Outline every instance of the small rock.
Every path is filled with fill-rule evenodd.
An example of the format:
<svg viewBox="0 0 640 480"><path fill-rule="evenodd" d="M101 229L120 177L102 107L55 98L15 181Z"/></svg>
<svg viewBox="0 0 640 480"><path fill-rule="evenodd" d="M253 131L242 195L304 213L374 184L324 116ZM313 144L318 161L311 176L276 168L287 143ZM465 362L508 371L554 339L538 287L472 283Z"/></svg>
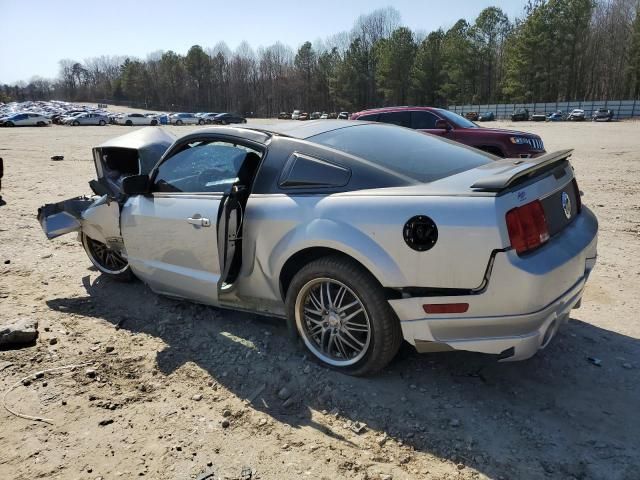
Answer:
<svg viewBox="0 0 640 480"><path fill-rule="evenodd" d="M600 367L602 366L602 360L598 358L594 357L588 357L588 360L594 365Z"/></svg>
<svg viewBox="0 0 640 480"><path fill-rule="evenodd" d="M17 319L0 324L0 346L9 346L26 344L34 342L36 340L38 333L38 321L28 318L19 318Z"/></svg>
<svg viewBox="0 0 640 480"><path fill-rule="evenodd" d="M61 404L62 406L66 406L67 405L67 401L63 400L62 399Z"/></svg>
<svg viewBox="0 0 640 480"><path fill-rule="evenodd" d="M221 426L226 429L227 428L230 426L230 421L228 419L224 419L221 423Z"/></svg>
<svg viewBox="0 0 640 480"><path fill-rule="evenodd" d="M278 397L282 400L285 400L292 396L292 392L286 386L284 387L282 387L278 393Z"/></svg>
<svg viewBox="0 0 640 480"><path fill-rule="evenodd" d="M393 480L393 478L391 474L380 474L379 477L380 480Z"/></svg>
<svg viewBox="0 0 640 480"><path fill-rule="evenodd" d="M56 337L52 337L54 338L49 339L49 345L55 345L59 342L58 341Z"/></svg>
<svg viewBox="0 0 640 480"><path fill-rule="evenodd" d="M265 418L261 418L258 423L258 426L262 427L263 426L264 426L268 423L266 419Z"/></svg>
<svg viewBox="0 0 640 480"><path fill-rule="evenodd" d="M41 371L36 373L35 372L34 377L37 379L43 378L44 376L44 372Z"/></svg>
<svg viewBox="0 0 640 480"><path fill-rule="evenodd" d="M90 368L89 368L85 370L85 375L89 378L95 378L97 374L95 370Z"/></svg>
<svg viewBox="0 0 640 480"><path fill-rule="evenodd" d="M98 425L101 426L105 426L113 423L115 421L112 419L104 419L100 421Z"/></svg>
<svg viewBox="0 0 640 480"><path fill-rule="evenodd" d="M31 384L31 380L27 378L28 379L23 379L22 381L22 385L27 386L29 386Z"/></svg>
<svg viewBox="0 0 640 480"><path fill-rule="evenodd" d="M460 420L456 419L451 419L449 422L449 426L452 427L459 427L460 425Z"/></svg>
<svg viewBox="0 0 640 480"><path fill-rule="evenodd" d="M4 261L4 264L7 265L11 263L11 261L7 259L7 260Z"/></svg>
<svg viewBox="0 0 640 480"><path fill-rule="evenodd" d="M312 366L308 365L303 369L303 373L305 374L309 374L311 371L311 367Z"/></svg>
<svg viewBox="0 0 640 480"><path fill-rule="evenodd" d="M290 397L284 401L282 405L284 408L288 408L292 406L295 402L293 398L294 397Z"/></svg>
<svg viewBox="0 0 640 480"><path fill-rule="evenodd" d="M633 367L631 363L623 363L622 366L623 368L628 369L632 369Z"/></svg>
<svg viewBox="0 0 640 480"><path fill-rule="evenodd" d="M223 417L226 417L224 418L231 416L232 412L228 409L224 409L222 413Z"/></svg>
<svg viewBox="0 0 640 480"><path fill-rule="evenodd" d="M106 353L110 353L114 351L116 347L109 345L105 347L105 351Z"/></svg>
<svg viewBox="0 0 640 480"><path fill-rule="evenodd" d="M201 399L203 398L202 394L196 394L192 396L192 400L197 401L203 400Z"/></svg>

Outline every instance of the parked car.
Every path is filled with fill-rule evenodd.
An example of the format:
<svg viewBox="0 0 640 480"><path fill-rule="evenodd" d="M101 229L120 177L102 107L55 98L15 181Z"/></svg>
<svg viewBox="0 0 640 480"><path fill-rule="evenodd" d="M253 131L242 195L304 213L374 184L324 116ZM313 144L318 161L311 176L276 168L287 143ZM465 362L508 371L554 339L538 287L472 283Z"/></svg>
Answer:
<svg viewBox="0 0 640 480"><path fill-rule="evenodd" d="M158 118L146 116L142 114L138 113L129 113L117 118L116 123L120 125L132 126L143 125L149 125L154 126L159 124Z"/></svg>
<svg viewBox="0 0 640 480"><path fill-rule="evenodd" d="M459 115L444 109L429 107L389 107L379 109L367 110L353 114L352 119L375 121L394 124L419 130L423 132L439 136L477 148L501 157L534 157L545 153L544 146L542 140L538 135L510 130L481 127Z"/></svg>
<svg viewBox="0 0 640 480"><path fill-rule="evenodd" d="M292 119L291 114L290 114L286 112L280 112L277 118L280 119Z"/></svg>
<svg viewBox="0 0 640 480"><path fill-rule="evenodd" d="M51 117L52 123L59 124L63 124L65 118L68 118L85 112L85 110L76 110L72 111L69 111L61 113L55 114Z"/></svg>
<svg viewBox="0 0 640 480"><path fill-rule="evenodd" d="M514 121L525 121L529 120L529 113L528 109L524 108L516 110L515 110L511 116L511 120Z"/></svg>
<svg viewBox="0 0 640 480"><path fill-rule="evenodd" d="M47 126L51 124L51 120L47 118L42 115L33 113L16 113L0 119L0 126L10 127L21 126Z"/></svg>
<svg viewBox="0 0 640 480"><path fill-rule="evenodd" d="M559 111L552 113L547 116L546 121L551 122L564 121L565 117L562 111Z"/></svg>
<svg viewBox="0 0 640 480"><path fill-rule="evenodd" d="M465 113L464 117L469 120L472 121L478 121L479 117L479 116L478 112L472 111L474 112L469 112Z"/></svg>
<svg viewBox="0 0 640 480"><path fill-rule="evenodd" d="M321 114L320 119L329 119L330 114L326 113L322 113L322 116Z"/></svg>
<svg viewBox="0 0 640 480"><path fill-rule="evenodd" d="M191 113L176 113L171 115L170 115L169 119L171 124L178 125L191 125L202 124L203 120L195 116L195 115Z"/></svg>
<svg viewBox="0 0 640 480"><path fill-rule="evenodd" d="M468 350L497 355L501 360L522 360L545 348L581 301L587 279L596 262L597 219L582 203L567 150L527 160L502 159L435 137L391 125L327 120L309 125L282 124L276 127L212 127L189 133L176 140L164 130L142 129L94 148L97 177L90 185L103 196L79 197L39 208L38 218L48 238L76 231L91 262L105 277L124 281L136 276L156 292L205 304L283 317L315 360L347 374L363 375L382 369L396 355L403 338L419 351Z"/></svg>
<svg viewBox="0 0 640 480"><path fill-rule="evenodd" d="M105 126L109 121L108 116L101 114L95 113L85 112L64 119L64 124L68 125L77 126L90 126L88 125Z"/></svg>
<svg viewBox="0 0 640 480"><path fill-rule="evenodd" d="M225 125L232 124L242 124L247 123L247 120L243 117L239 115L230 113L221 113L215 116L212 123L217 124Z"/></svg>
<svg viewBox="0 0 640 480"><path fill-rule="evenodd" d="M592 121L607 121L607 122L612 120L614 116L614 112L611 110L603 108L602 108L595 110L592 115Z"/></svg>
<svg viewBox="0 0 640 480"><path fill-rule="evenodd" d="M572 121L584 121L585 119L585 111L582 109L573 109L569 114L567 118L567 120Z"/></svg>
<svg viewBox="0 0 640 480"><path fill-rule="evenodd" d="M349 119L350 117L350 116L349 112L343 111L344 112L340 112L337 116L337 119Z"/></svg>
<svg viewBox="0 0 640 480"><path fill-rule="evenodd" d="M294 110L291 115L291 119L294 120L299 120L299 119L301 112L300 110Z"/></svg>
<svg viewBox="0 0 640 480"><path fill-rule="evenodd" d="M309 118L312 120L320 119L322 115L322 113L316 111L311 113Z"/></svg>
<svg viewBox="0 0 640 480"><path fill-rule="evenodd" d="M494 112L485 112L479 116L478 121L484 122L485 121L493 121L495 120L495 116Z"/></svg>
<svg viewBox="0 0 640 480"><path fill-rule="evenodd" d="M548 116L544 113L535 113L531 116L531 120L534 121L538 122L542 121L542 122L546 121L547 117Z"/></svg>
<svg viewBox="0 0 640 480"><path fill-rule="evenodd" d="M298 119L302 121L307 120L309 120L309 114L306 112L301 112Z"/></svg>
<svg viewBox="0 0 640 480"><path fill-rule="evenodd" d="M210 112L204 114L200 117L206 124L210 124L214 123L214 120L216 116L220 114L219 112Z"/></svg>

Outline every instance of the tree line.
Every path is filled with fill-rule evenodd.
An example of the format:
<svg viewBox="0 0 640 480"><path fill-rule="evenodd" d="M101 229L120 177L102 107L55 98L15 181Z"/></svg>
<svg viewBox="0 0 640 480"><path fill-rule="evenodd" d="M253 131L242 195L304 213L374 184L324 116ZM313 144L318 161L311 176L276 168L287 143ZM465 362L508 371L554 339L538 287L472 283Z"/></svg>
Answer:
<svg viewBox="0 0 640 480"><path fill-rule="evenodd" d="M540 102L640 98L640 0L528 0L521 17L512 20L498 7L488 7L472 22L460 18L451 28L429 32L413 31L402 25L399 12L391 7L376 10L357 19L352 29L315 42L306 42L295 51L282 43L254 49L244 41L233 52L222 42L209 49L194 44L184 56L171 50L150 53L145 60L131 57L104 56L78 61L70 59L61 59L59 77L54 80L35 78L27 83L0 86L0 101L59 98L72 101L119 102L150 109L177 111L228 111L265 116L298 108L308 111L353 111L368 107L412 104L442 106L457 104Z"/></svg>

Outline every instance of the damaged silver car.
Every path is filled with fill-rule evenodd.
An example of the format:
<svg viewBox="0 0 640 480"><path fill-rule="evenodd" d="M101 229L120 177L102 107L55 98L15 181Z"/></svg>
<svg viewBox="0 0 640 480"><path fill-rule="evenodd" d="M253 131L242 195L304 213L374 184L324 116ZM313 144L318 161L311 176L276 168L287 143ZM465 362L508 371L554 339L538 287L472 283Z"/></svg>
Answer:
<svg viewBox="0 0 640 480"><path fill-rule="evenodd" d="M579 307L586 281L596 261L597 219L582 202L567 150L528 159L501 159L450 141L397 126L359 121L327 120L269 126L215 127L195 131L176 139L154 126L119 137L92 150L98 178L90 182L94 197L80 197L42 207L38 217L48 238L77 230L90 260L104 274L123 281L136 276L159 294L227 308L256 312L286 318L291 330L318 361L348 374L363 375L383 368L394 356L404 338L419 351L465 350L494 354L501 360L522 360L544 348L568 319L571 309Z"/></svg>

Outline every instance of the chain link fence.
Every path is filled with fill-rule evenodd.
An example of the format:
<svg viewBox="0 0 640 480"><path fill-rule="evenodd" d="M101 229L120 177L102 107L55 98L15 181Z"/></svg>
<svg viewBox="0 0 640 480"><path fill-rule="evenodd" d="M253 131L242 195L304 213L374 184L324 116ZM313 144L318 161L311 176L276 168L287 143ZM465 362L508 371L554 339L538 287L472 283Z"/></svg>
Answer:
<svg viewBox="0 0 640 480"><path fill-rule="evenodd" d="M539 113L548 114L560 111L566 114L571 112L574 109L584 109L586 118L590 118L593 112L602 108L612 110L614 114L614 119L626 119L636 117L640 117L640 100L603 100L601 101L581 101L559 102L533 103L497 104L453 105L448 107L449 110L464 116L467 112L477 112L481 114L487 112L493 112L497 119L510 119L512 113L517 110L523 108L527 108L530 114Z"/></svg>

